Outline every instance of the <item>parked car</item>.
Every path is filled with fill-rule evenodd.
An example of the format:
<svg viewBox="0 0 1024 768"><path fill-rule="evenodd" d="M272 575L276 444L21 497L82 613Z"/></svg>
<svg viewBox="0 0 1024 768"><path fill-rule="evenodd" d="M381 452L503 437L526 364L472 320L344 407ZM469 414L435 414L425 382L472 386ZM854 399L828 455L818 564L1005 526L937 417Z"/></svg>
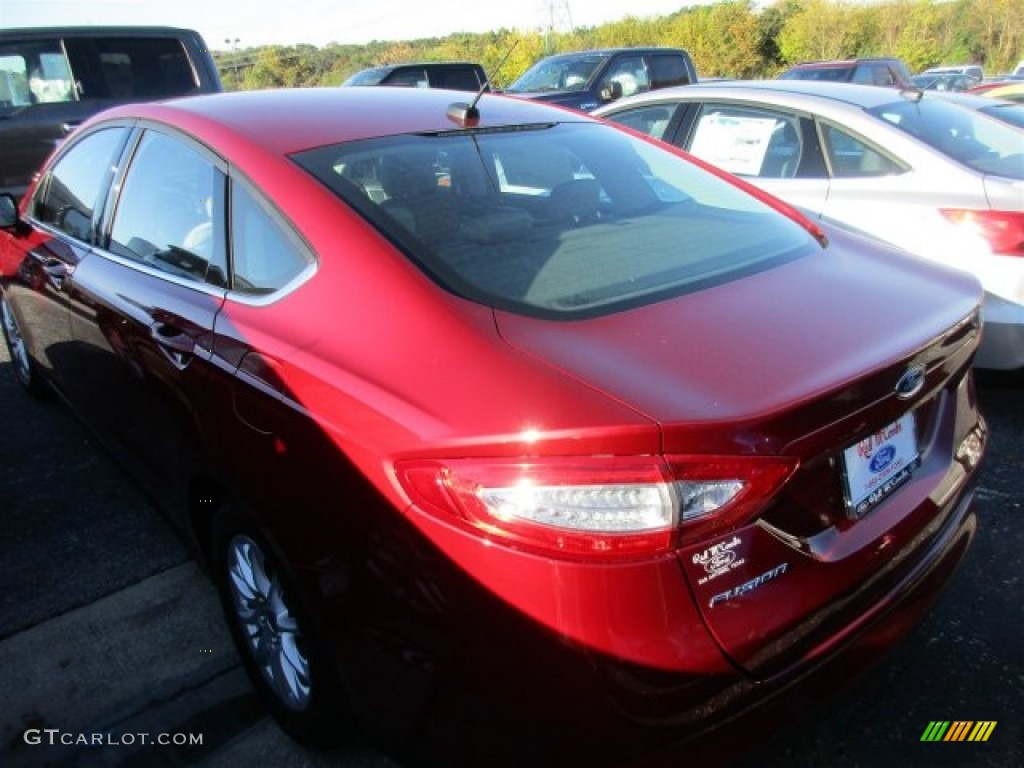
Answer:
<svg viewBox="0 0 1024 768"><path fill-rule="evenodd" d="M911 77L911 82L914 87L925 90L946 91L966 91L978 84L979 80L968 75L953 73L925 73Z"/></svg>
<svg viewBox="0 0 1024 768"><path fill-rule="evenodd" d="M816 215L844 222L918 255L958 267L978 276L986 288L985 317L986 332L977 363L984 367L1014 369L1024 366L1024 181L1024 146L1020 130L930 92L904 93L848 84L787 81L760 81L664 91L622 102L597 114L672 143Z"/></svg>
<svg viewBox="0 0 1024 768"><path fill-rule="evenodd" d="M57 27L24 29L0 29L0 192L20 196L46 157L80 123L95 113L117 104L220 91L222 87L217 70L205 43L196 31L162 27Z"/></svg>
<svg viewBox="0 0 1024 768"><path fill-rule="evenodd" d="M778 76L783 80L806 80L850 83L898 88L912 87L911 76L906 66L900 59L885 57L807 62L795 65Z"/></svg>
<svg viewBox="0 0 1024 768"><path fill-rule="evenodd" d="M1010 100L997 98L988 94L982 95L976 95L968 93L948 92L938 95L967 109L971 109L1020 129L1024 129L1024 103L1016 102ZM1022 99L1024 99L1024 84L1021 84L1021 91Z"/></svg>
<svg viewBox="0 0 1024 768"><path fill-rule="evenodd" d="M741 723L746 744L779 705L831 688L906 633L964 556L977 524L970 502L987 434L973 394L971 363L979 340L981 288L972 276L899 254L857 234L813 224L789 206L662 144L585 115L534 102L484 94L474 114L433 89L333 88L234 93L118 108L95 117L59 149L17 211L10 196L0 197L0 311L14 371L28 390L56 387L166 509L214 575L240 655L270 709L291 734L314 745L336 740L358 722L389 746L438 765L614 765L710 743L719 756L739 743L724 736Z"/></svg>
<svg viewBox="0 0 1024 768"><path fill-rule="evenodd" d="M391 65L362 70L348 78L342 86L394 86L427 87L478 92L488 84L488 77L481 64L468 62L423 62Z"/></svg>
<svg viewBox="0 0 1024 768"><path fill-rule="evenodd" d="M989 98L1018 102L1024 102L1024 82L1010 83L1003 83L997 87L988 90L982 95Z"/></svg>
<svg viewBox="0 0 1024 768"><path fill-rule="evenodd" d="M979 82L984 79L984 74L982 66L974 64L972 65L947 65L925 69L921 74L924 75L964 75L973 79Z"/></svg>
<svg viewBox="0 0 1024 768"><path fill-rule="evenodd" d="M503 91L507 94L544 101L584 111L589 111L622 97L671 86L691 84L697 81L697 74L690 55L684 50L665 48L621 48L583 51L556 55L543 59L535 64Z"/></svg>

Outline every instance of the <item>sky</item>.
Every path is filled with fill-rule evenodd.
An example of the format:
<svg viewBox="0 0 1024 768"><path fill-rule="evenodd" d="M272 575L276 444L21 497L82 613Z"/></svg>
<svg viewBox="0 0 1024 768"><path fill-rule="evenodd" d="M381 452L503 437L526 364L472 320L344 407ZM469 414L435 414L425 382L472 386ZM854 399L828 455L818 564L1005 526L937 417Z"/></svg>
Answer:
<svg viewBox="0 0 1024 768"><path fill-rule="evenodd" d="M373 40L403 40L443 36L458 32L484 32L501 28L532 30L549 26L554 15L556 29L567 30L569 18L574 26L592 26L632 15L638 17L664 15L697 3L693 0L529 0L313 0L0 0L0 28L105 24L122 25L167 25L197 29L212 49L223 50L270 44L290 45L305 43L321 46L330 42L364 44Z"/></svg>

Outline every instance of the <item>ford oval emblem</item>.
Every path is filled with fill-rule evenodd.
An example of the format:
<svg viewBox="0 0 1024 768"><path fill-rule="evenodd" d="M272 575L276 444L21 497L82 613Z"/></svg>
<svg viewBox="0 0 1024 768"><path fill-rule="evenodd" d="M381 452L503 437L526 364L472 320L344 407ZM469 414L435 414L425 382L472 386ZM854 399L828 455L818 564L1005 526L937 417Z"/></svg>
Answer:
<svg viewBox="0 0 1024 768"><path fill-rule="evenodd" d="M887 467L893 460L896 454L895 446L887 445L882 448L871 458L869 466L872 473L878 473Z"/></svg>
<svg viewBox="0 0 1024 768"><path fill-rule="evenodd" d="M925 370L923 365L914 365L907 370L900 378L897 383L895 390L898 398L905 400L910 398L917 394L923 387L925 376Z"/></svg>

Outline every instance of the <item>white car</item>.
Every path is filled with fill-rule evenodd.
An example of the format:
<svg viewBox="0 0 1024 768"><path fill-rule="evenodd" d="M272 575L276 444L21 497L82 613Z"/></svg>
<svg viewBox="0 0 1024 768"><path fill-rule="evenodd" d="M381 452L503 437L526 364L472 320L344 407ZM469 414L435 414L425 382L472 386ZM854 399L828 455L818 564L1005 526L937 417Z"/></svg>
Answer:
<svg viewBox="0 0 1024 768"><path fill-rule="evenodd" d="M623 100L594 113L680 147L803 209L863 231L920 256L962 268L978 276L986 291L984 310L985 337L976 362L981 367L1008 369L1024 368L1024 131L934 95L846 84L797 81L738 81L666 89Z"/></svg>

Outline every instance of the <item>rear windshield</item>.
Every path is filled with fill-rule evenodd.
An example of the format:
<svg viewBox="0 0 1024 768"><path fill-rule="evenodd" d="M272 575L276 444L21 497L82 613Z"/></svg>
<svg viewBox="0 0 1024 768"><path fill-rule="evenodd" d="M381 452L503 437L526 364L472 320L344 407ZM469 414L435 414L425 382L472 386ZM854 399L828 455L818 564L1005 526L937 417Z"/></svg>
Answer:
<svg viewBox="0 0 1024 768"><path fill-rule="evenodd" d="M299 153L293 159L369 220L434 279L453 292L483 304L527 315L553 318L591 316L636 306L733 280L818 250L817 244L805 229L736 187L675 155L604 124L558 124L430 135L399 136L323 147Z"/></svg>
<svg viewBox="0 0 1024 768"><path fill-rule="evenodd" d="M916 101L902 100L869 109L870 113L920 140L954 160L978 172L1024 181L1024 142L1018 129L983 114L942 99L926 98Z"/></svg>
<svg viewBox="0 0 1024 768"><path fill-rule="evenodd" d="M1024 128L1024 104L1006 104L997 102L991 106L979 108L979 111L992 117L1020 128Z"/></svg>

